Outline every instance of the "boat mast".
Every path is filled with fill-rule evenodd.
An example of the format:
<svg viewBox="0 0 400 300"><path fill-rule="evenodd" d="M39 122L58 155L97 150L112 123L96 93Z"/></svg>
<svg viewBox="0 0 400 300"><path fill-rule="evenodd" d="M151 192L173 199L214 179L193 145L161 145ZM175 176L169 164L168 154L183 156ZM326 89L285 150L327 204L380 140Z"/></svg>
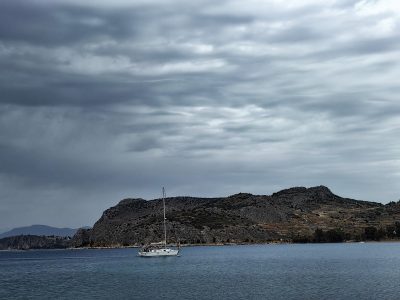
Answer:
<svg viewBox="0 0 400 300"><path fill-rule="evenodd" d="M167 240L166 225L166 220L165 203L165 189L163 186L162 190L163 198L163 203L164 219L164 246L166 247Z"/></svg>

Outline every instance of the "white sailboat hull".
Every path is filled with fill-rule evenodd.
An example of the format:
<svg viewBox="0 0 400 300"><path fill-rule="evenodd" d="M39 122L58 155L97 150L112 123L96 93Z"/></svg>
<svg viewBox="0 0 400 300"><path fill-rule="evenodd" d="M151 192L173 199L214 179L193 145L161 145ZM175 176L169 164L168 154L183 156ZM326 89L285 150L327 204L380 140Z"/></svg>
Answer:
<svg viewBox="0 0 400 300"><path fill-rule="evenodd" d="M150 257L169 256L177 256L179 252L179 250L166 248L162 248L158 249L153 249L146 251L142 251L142 250L138 252L139 256L146 257Z"/></svg>
<svg viewBox="0 0 400 300"><path fill-rule="evenodd" d="M163 243L151 244L148 246L143 247L138 253L139 256L144 257L151 257L172 256L177 256L179 252L179 249L175 249L167 248L167 239L166 220L165 199L165 189L163 186L162 191L163 213L164 240Z"/></svg>

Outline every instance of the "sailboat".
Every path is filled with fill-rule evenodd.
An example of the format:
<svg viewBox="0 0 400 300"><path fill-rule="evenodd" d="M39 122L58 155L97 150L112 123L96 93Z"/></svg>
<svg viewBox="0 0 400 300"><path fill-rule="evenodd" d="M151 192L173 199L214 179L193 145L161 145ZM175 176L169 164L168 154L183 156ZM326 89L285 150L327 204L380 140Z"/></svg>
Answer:
<svg viewBox="0 0 400 300"><path fill-rule="evenodd" d="M149 257L170 256L177 256L179 253L179 249L175 249L169 248L167 246L167 241L166 220L165 199L166 193L165 194L165 189L163 186L162 191L163 209L163 213L164 221L163 219L164 231L164 241L163 241L159 243L154 243L145 246L139 250L138 255L142 257Z"/></svg>

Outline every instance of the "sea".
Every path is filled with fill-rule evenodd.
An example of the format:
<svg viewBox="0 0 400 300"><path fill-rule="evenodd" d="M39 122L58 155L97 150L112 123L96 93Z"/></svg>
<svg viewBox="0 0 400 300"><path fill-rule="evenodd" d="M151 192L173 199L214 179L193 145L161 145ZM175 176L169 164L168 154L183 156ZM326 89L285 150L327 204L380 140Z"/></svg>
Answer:
<svg viewBox="0 0 400 300"><path fill-rule="evenodd" d="M179 257L142 258L137 256L137 248L116 249L42 250L18 251L0 251L0 299L400 299L400 243L381 243L304 244L284 244L183 247Z"/></svg>

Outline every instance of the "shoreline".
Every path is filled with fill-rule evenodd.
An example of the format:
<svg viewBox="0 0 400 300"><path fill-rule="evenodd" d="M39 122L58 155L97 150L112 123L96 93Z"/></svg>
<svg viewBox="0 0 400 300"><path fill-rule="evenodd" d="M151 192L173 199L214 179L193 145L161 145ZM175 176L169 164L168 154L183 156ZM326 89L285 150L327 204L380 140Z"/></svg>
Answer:
<svg viewBox="0 0 400 300"><path fill-rule="evenodd" d="M278 245L291 244L295 245L306 244L346 244L369 243L400 243L400 239L395 240L391 239L389 240L383 240L375 241L371 240L367 241L361 241L351 240L340 242L331 242L309 243L304 243L284 241L274 241L255 243L218 243L186 244L182 244L179 246L183 248L186 247L195 247L214 246L218 247L223 246L235 246L258 245ZM114 249L137 248L141 248L143 245L131 245L127 246L107 246L89 247L85 247L65 248L68 249ZM167 247L177 247L176 245L168 244L167 243Z"/></svg>
<svg viewBox="0 0 400 300"><path fill-rule="evenodd" d="M368 241L356 241L352 240L341 242L333 243L335 242L317 243L302 243L279 241L275 241L260 243L215 243L193 244L181 244L180 246L181 248L190 247L210 247L233 246L248 246L255 245L253 246L272 245L300 245L331 244L358 244L369 243L367 244L376 243L400 243L400 239L396 240L390 239L392 240ZM59 251L64 250L94 250L117 249L127 249L131 248L134 249L138 249L142 247L138 245L120 246L116 245L114 246L85 247L52 248L41 248L19 249L1 249L0 252L19 252L43 250L55 250ZM178 247L175 245L167 245L167 247Z"/></svg>
<svg viewBox="0 0 400 300"><path fill-rule="evenodd" d="M194 244L184 244L180 245L181 248L190 247L211 247L232 246L250 246L255 245L253 246L272 245L300 245L333 244L362 244L366 243L370 244L374 243L378 244L379 243L400 243L400 239L398 240L392 240L370 241L347 241L335 243L303 243L283 242L277 241L261 243L216 243ZM135 246L116 246L94 247L79 247L75 248L55 249L27 249L30 250L90 250L113 249L128 249L130 248L135 249L139 249L143 246L139 246L133 245ZM172 245L167 245L167 247L176 247L178 246ZM20 251L25 251L24 249Z"/></svg>

